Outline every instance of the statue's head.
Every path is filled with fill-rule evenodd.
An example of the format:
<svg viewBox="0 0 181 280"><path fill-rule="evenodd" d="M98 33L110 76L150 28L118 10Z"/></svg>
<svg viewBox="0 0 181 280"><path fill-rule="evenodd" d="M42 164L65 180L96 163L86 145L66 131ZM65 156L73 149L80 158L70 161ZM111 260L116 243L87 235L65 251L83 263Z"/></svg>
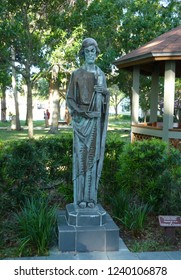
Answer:
<svg viewBox="0 0 181 280"><path fill-rule="evenodd" d="M85 54L84 50L91 46L95 47L96 53L96 55L97 57L100 52L99 47L98 49L98 45L96 41L97 40L95 40L92 38L87 38L83 40L81 48L79 52L79 55L85 58Z"/></svg>

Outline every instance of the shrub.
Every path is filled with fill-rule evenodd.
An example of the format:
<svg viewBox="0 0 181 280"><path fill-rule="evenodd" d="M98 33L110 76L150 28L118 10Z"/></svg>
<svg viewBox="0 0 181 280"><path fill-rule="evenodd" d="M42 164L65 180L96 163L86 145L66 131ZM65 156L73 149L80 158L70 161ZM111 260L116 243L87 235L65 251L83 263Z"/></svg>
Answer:
<svg viewBox="0 0 181 280"><path fill-rule="evenodd" d="M111 209L112 215L115 217L119 218L123 217L128 210L130 206L131 200L132 202L132 198L131 194L125 189L121 188L120 189L115 195L115 193L110 196L109 199L109 206Z"/></svg>
<svg viewBox="0 0 181 280"><path fill-rule="evenodd" d="M36 149L35 141L31 140L27 141L14 142L5 149L4 155L2 158L2 170L1 185L2 189L7 190L9 193L18 203L30 194L36 193L40 187L47 178L46 173L46 168L42 164L42 155L41 150Z"/></svg>
<svg viewBox="0 0 181 280"><path fill-rule="evenodd" d="M55 180L61 177L62 178L67 182L71 183L72 177L72 135L63 135L60 137L43 138L36 142L37 149L40 150L45 153L44 159L44 163L46 166L46 168L49 180Z"/></svg>
<svg viewBox="0 0 181 280"><path fill-rule="evenodd" d="M108 134L107 137L105 149L105 154L104 159L103 168L101 176L99 192L100 196L100 198L104 204L110 203L110 198L120 190L117 188L116 173L119 167L119 157L122 152L125 142L121 140L119 135L117 134L111 133L113 134Z"/></svg>
<svg viewBox="0 0 181 280"><path fill-rule="evenodd" d="M181 196L181 161L180 152L174 148L169 147L165 142L153 139L154 140L148 140L135 142L132 144L126 144L122 153L119 159L119 169L117 173L117 184L131 192L133 197L137 197L140 201L151 206L155 213L161 214L181 214L181 208L180 200Z"/></svg>
<svg viewBox="0 0 181 280"><path fill-rule="evenodd" d="M144 228L145 223L149 212L149 208L147 204L142 204L138 205L135 203L132 204L130 204L128 208L124 213L123 217L120 219L123 225L128 229L132 231L134 235L136 235L141 232Z"/></svg>
<svg viewBox="0 0 181 280"><path fill-rule="evenodd" d="M110 205L112 214L115 219L120 221L121 223L126 229L131 230L134 235L136 235L142 232L144 228L148 215L150 211L150 207L146 204L140 203L127 189L121 188L117 194L113 194L110 199Z"/></svg>
<svg viewBox="0 0 181 280"><path fill-rule="evenodd" d="M66 134L66 136L47 138L43 138L39 140L24 140L5 143L0 153L0 193L1 195L0 202L2 202L0 209L2 211L6 211L7 207L11 209L21 204L28 197L39 194L50 185L54 185L55 180L57 185L57 180L66 184L70 184L72 177L72 136ZM4 198L2 201L2 195Z"/></svg>
<svg viewBox="0 0 181 280"><path fill-rule="evenodd" d="M49 205L48 201L44 198L34 198L36 197L26 200L22 207L20 212L15 214L16 228L19 240L19 251L20 255L26 254L30 255L34 254L43 255L47 254L47 251L53 235L53 230L55 225L56 219L56 208Z"/></svg>

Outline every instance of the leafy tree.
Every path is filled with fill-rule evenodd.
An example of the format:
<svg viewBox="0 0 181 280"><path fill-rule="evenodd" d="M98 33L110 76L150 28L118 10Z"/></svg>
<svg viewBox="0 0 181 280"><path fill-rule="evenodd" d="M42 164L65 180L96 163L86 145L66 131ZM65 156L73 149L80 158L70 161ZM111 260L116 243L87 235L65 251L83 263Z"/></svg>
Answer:
<svg viewBox="0 0 181 280"><path fill-rule="evenodd" d="M124 99L125 95L121 90L120 92L118 85L113 85L109 88L110 96L110 101L113 106L114 106L115 111L115 115L117 118L118 112L118 106L123 99Z"/></svg>
<svg viewBox="0 0 181 280"><path fill-rule="evenodd" d="M173 0L165 1L153 0L149 1L143 0L130 0L126 1L114 0L98 0L90 1L88 6L85 1L77 0L71 13L68 26L71 26L71 20L75 23L80 24L82 21L82 25L85 30L84 37L92 37L96 39L101 50L101 54L98 58L97 63L107 75L109 85L113 84L117 84L122 91L128 96L131 97L132 78L130 72L121 71L120 70L118 76L112 75L112 64L116 58L129 52L144 44L165 32L179 25L180 21L180 6L178 2ZM143 95L149 92L147 87L145 85L143 94L140 97L141 103L145 110L148 105L148 101L146 107L142 99ZM147 77L143 84L147 85Z"/></svg>
<svg viewBox="0 0 181 280"><path fill-rule="evenodd" d="M34 91L35 91L34 95L39 97L41 99L47 99L49 95L49 84L47 80L48 79L46 79L42 77L38 78L40 79L37 79L35 84L34 85Z"/></svg>
<svg viewBox="0 0 181 280"><path fill-rule="evenodd" d="M122 50L121 51L122 46L120 38L120 20L123 14L122 9L126 1L112 0L106 0L98 1L100 0L95 0L90 3L87 9L83 14L83 26L86 31L84 36L91 37L95 38L99 45L100 51L101 49L101 54L98 59L97 63L102 69L106 73L111 73L112 70L111 65L115 59L117 57L121 54Z"/></svg>
<svg viewBox="0 0 181 280"><path fill-rule="evenodd" d="M115 59L133 50L159 35L179 25L181 8L179 1L173 0L162 1L156 0L79 0L2 0L0 4L0 11L1 15L0 24L0 62L6 61L12 66L11 54L10 52L12 45L15 51L15 59L14 63L17 73L20 73L26 82L28 91L28 114L29 136L33 137L32 95L32 89L35 81L41 77L46 78L51 88L53 86L51 70L56 64L59 68L56 85L57 91L60 99L65 97L66 89L70 75L73 69L77 67L78 61L77 56L81 40L86 37L92 37L96 39L101 50L101 54L98 58L97 63L107 75L108 81L108 85L118 84L119 88L128 96L130 96L132 83L130 73L124 73L120 71L118 76L112 75L112 65ZM34 69L39 72L35 73Z"/></svg>
<svg viewBox="0 0 181 280"><path fill-rule="evenodd" d="M43 33L45 26L45 21L44 23L45 15L43 9L45 1L28 0L28 1L23 0L17 1L7 0L3 0L1 4L1 9L4 8L3 13L3 19L1 23L1 28L2 37L6 45L6 49L9 51L6 55L5 58L17 72L21 74L25 81L27 86L27 107L28 119L29 137L32 138L33 136L33 126L32 103L32 88L34 76L33 67L41 68L44 54L43 51ZM13 47L13 57L11 57L11 51ZM11 62L13 58L13 64Z"/></svg>
<svg viewBox="0 0 181 280"><path fill-rule="evenodd" d="M144 44L167 31L179 25L180 23L180 16L179 16L181 9L179 4L177 0L159 1L161 0L152 0L148 1L144 0L128 0L124 8L123 14L123 18L121 18L121 28L120 35L122 39L122 45L125 53L129 52Z"/></svg>

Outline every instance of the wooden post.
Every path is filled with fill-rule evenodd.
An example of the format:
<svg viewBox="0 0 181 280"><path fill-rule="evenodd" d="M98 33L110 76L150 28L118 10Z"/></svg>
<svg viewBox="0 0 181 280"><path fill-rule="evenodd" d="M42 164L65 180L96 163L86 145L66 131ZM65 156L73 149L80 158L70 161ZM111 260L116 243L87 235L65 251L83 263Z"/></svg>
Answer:
<svg viewBox="0 0 181 280"><path fill-rule="evenodd" d="M140 80L139 82L140 76L140 71L139 66L134 66L133 73L133 80L132 97L132 124L137 123L138 123L139 104L139 88Z"/></svg>
<svg viewBox="0 0 181 280"><path fill-rule="evenodd" d="M174 108L175 88L175 61L166 61L165 64L165 69L164 88L164 106L163 125L163 140L168 142L169 140L168 133L169 135L169 129L173 128L173 122Z"/></svg>
<svg viewBox="0 0 181 280"><path fill-rule="evenodd" d="M139 107L139 95L140 77L140 70L139 66L134 66L133 71L133 79L132 96L132 102L131 119L131 123L133 124L138 123ZM133 134L134 133L131 133L131 141L132 143L134 139Z"/></svg>
<svg viewBox="0 0 181 280"><path fill-rule="evenodd" d="M158 100L159 84L159 71L158 67L155 67L154 71L152 75L152 79L151 92L151 96L150 113L150 122L157 122L157 118L158 104Z"/></svg>

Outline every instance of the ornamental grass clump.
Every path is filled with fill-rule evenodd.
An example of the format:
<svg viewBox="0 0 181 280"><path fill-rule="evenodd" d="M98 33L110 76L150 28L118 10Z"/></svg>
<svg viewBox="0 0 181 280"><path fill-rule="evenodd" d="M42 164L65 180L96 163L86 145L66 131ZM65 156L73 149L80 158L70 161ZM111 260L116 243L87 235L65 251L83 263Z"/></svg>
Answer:
<svg viewBox="0 0 181 280"><path fill-rule="evenodd" d="M129 207L125 212L122 218L120 219L122 223L125 227L126 228L132 231L135 236L142 232L144 228L145 224L146 221L150 210L148 204L143 204L137 205L135 202L134 204L129 206Z"/></svg>
<svg viewBox="0 0 181 280"><path fill-rule="evenodd" d="M18 239L19 247L19 256L26 255L46 255L48 251L51 240L53 240L53 235L55 234L56 212L56 207L50 206L47 199L39 197L41 198L35 198L27 199L22 208L21 207L21 211L15 214L16 226L17 233L19 240Z"/></svg>

